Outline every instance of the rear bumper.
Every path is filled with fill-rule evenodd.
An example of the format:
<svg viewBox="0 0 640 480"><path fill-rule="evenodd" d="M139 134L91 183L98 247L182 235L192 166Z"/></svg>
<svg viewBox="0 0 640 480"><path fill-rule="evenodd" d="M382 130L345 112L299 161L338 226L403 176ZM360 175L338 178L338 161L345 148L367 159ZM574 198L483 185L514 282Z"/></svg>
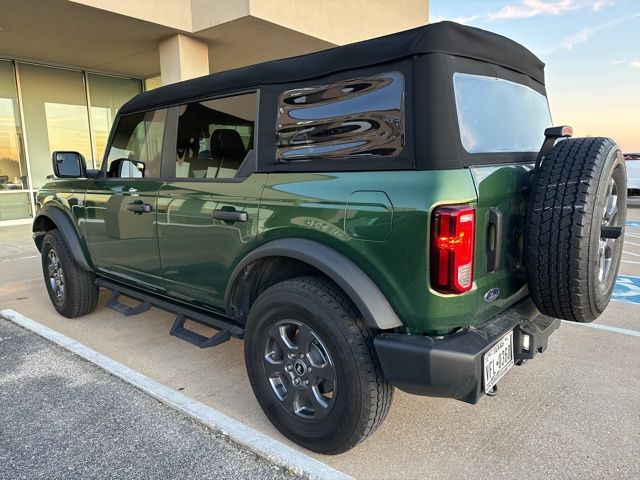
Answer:
<svg viewBox="0 0 640 480"><path fill-rule="evenodd" d="M474 404L484 395L483 374L483 356L496 342L510 331L514 332L513 346L514 362L530 359L547 348L549 336L560 326L560 320L541 315L531 300L527 298L509 309L480 326L464 328L452 334L440 338L390 333L385 333L375 337L374 344L386 378L394 386L409 393L418 395L451 398ZM529 335L529 351L523 348L523 335Z"/></svg>

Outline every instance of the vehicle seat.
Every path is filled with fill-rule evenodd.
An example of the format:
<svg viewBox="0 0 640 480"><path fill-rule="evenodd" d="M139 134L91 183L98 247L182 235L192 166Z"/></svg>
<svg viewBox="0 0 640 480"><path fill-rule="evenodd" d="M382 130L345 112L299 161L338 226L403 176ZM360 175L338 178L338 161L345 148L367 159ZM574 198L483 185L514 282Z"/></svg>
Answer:
<svg viewBox="0 0 640 480"><path fill-rule="evenodd" d="M213 159L220 162L216 178L229 178L234 176L240 166L246 155L246 151L241 136L236 130L230 129L217 129L212 132L210 143L210 148Z"/></svg>

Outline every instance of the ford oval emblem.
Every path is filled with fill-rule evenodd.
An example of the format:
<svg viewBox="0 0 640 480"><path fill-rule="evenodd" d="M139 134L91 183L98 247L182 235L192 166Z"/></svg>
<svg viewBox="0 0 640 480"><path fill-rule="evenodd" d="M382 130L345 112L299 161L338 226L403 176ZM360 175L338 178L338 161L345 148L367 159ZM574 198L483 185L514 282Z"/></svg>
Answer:
<svg viewBox="0 0 640 480"><path fill-rule="evenodd" d="M500 294L500 289L498 288L493 288L486 292L484 296L484 300L487 302L492 302L498 298Z"/></svg>

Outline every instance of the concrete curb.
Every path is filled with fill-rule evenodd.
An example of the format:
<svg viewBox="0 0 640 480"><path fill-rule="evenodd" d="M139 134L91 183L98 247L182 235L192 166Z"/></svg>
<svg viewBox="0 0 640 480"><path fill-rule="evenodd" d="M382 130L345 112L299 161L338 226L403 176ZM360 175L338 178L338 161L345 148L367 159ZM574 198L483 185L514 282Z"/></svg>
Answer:
<svg viewBox="0 0 640 480"><path fill-rule="evenodd" d="M261 433L226 415L115 361L66 336L12 310L6 309L0 311L0 317L12 322L66 349L141 390L165 404L226 435L236 443L277 465L313 479L322 480L345 480L353 478L307 455Z"/></svg>

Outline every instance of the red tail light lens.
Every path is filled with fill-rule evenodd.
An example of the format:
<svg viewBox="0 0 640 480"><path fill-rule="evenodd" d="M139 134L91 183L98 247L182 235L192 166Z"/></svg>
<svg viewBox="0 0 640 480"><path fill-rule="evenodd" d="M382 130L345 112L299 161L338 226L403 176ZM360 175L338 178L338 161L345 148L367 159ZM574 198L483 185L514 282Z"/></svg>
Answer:
<svg viewBox="0 0 640 480"><path fill-rule="evenodd" d="M432 286L438 290L450 293L462 293L471 289L473 281L473 265L475 222L475 210L465 204L464 206L445 206L435 209L433 216L431 264L431 278Z"/></svg>

